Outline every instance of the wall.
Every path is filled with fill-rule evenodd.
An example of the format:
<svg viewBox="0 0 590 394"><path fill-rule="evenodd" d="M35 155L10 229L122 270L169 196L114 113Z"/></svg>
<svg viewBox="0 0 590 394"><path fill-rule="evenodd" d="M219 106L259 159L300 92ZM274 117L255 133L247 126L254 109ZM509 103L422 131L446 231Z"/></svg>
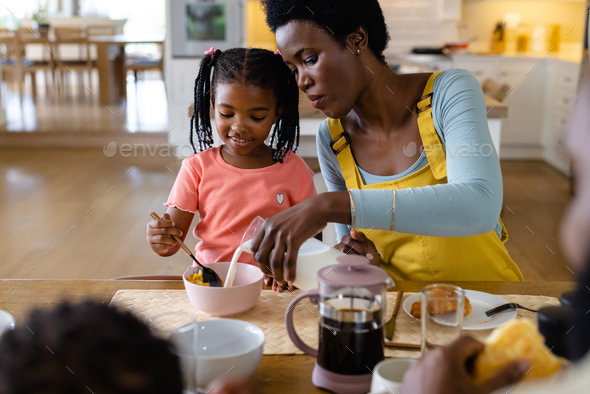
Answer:
<svg viewBox="0 0 590 394"><path fill-rule="evenodd" d="M394 52L417 46L441 46L448 42L456 41L458 37L457 23L460 15L444 17L441 12L441 4L460 4L460 1L446 0L379 0L388 26L391 39L387 52Z"/></svg>
<svg viewBox="0 0 590 394"><path fill-rule="evenodd" d="M274 51L277 51L275 36L274 32L269 32L270 29L266 22L265 15L262 9L259 1L253 0L248 0L246 6L246 41L248 47L254 47L263 48Z"/></svg>
<svg viewBox="0 0 590 394"><path fill-rule="evenodd" d="M487 49L491 41L493 32L497 21L502 20L505 13L521 13L521 23L528 23L531 28L537 23L541 23L547 26L554 23L559 23L561 27L562 44L578 44L582 42L584 31L584 16L586 12L586 2L560 1L489 1L465 0L463 8L463 20L467 25L466 34L467 38L477 36L477 41ZM572 27L574 28L568 33Z"/></svg>
<svg viewBox="0 0 590 394"><path fill-rule="evenodd" d="M457 40L457 23L460 19L461 5L462 0L379 0L387 23L392 40L389 45L388 52L394 52L408 49L414 46L441 46L445 43ZM269 28L266 23L264 14L258 0L248 0L246 6L247 45L269 49L276 50L275 38L273 32L268 32Z"/></svg>

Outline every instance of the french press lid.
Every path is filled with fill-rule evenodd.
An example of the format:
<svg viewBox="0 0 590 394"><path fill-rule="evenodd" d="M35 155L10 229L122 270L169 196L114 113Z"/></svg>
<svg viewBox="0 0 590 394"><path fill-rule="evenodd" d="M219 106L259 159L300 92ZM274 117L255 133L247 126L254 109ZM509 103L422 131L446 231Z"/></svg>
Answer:
<svg viewBox="0 0 590 394"><path fill-rule="evenodd" d="M370 261L366 257L357 255L346 255L337 257L337 264L325 267L319 270L317 275L319 280L324 283L333 286L361 286L366 287L391 283L391 279L385 270L376 266L370 265Z"/></svg>

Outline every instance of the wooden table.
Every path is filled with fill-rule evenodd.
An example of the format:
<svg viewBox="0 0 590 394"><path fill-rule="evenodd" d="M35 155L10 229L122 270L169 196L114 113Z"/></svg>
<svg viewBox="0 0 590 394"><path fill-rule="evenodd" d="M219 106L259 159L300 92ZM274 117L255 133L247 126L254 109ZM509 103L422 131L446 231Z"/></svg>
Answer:
<svg viewBox="0 0 590 394"><path fill-rule="evenodd" d="M184 289L182 281L120 281L98 280L45 280L1 279L0 284L0 308L12 312L16 319L16 325L23 324L29 312L36 308L50 308L63 301L77 302L87 299L108 304L118 289ZM277 355L264 357L253 378L258 387L258 393L320 393L325 391L313 387L311 380L311 373L316 359L302 355ZM467 289L483 291L495 294L541 295L559 297L562 293L575 289L575 282L448 282ZM418 292L428 282L398 282L396 289L412 292Z"/></svg>
<svg viewBox="0 0 590 394"><path fill-rule="evenodd" d="M105 105L120 98L119 92L124 92L124 88L117 87L117 82L125 84L125 77L123 73L125 54L125 44L163 44L164 40L164 36L156 36L150 37L140 36L122 35L104 36L90 36L89 42L95 44L97 49L97 67L99 75L99 96L100 104ZM114 62L109 60L111 54L115 55L119 60ZM117 81L116 75L122 75L122 81Z"/></svg>

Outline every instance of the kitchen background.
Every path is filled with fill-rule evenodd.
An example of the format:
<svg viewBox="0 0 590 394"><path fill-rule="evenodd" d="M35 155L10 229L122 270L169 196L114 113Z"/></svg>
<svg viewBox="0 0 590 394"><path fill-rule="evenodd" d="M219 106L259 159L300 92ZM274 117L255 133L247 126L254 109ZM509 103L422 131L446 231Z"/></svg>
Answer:
<svg viewBox="0 0 590 394"><path fill-rule="evenodd" d="M185 16L172 12L200 2L193 0L8 0L6 10L0 10L0 49L3 55L0 118L0 172L3 180L0 207L14 223L28 220L15 231L0 230L0 244L8 263L0 266L0 277L105 277L144 273L175 273L187 264L183 255L162 260L146 248L144 236L147 211L160 211L180 165L178 157L161 147L171 145L181 157L188 155L188 132L194 82L203 51L211 42L189 42L183 32ZM529 280L570 280L574 277L558 247L558 222L569 200L572 183L570 165L561 143L573 107L582 62L588 1L405 0L380 0L392 39L385 56L396 72L422 72L455 68L466 68L479 80L487 97L489 127L501 159L505 188L503 219L511 235L507 247ZM71 79L62 92L54 90L44 71L36 71L37 94L33 96L33 79L27 74L22 97L9 63L7 42L1 31L21 30L37 36L39 10L44 11L50 37L57 26L86 26L109 23L116 26L113 34L129 44L108 44L108 69L92 68L87 79ZM226 37L214 47L245 45L276 49L273 33L269 31L258 1L217 0L216 4L227 4ZM316 172L315 134L324 117L302 96L302 141L299 153ZM24 53L29 60L48 59L44 44L27 42ZM83 272L73 271L63 262L78 254L95 263ZM124 66L134 59L148 59L156 66L136 73ZM29 272L23 271L29 260L38 257L49 262ZM101 62L93 40L89 57L93 64ZM93 222L90 209L98 215L99 205L104 203L100 221ZM26 236L36 246L32 248L17 247ZM110 77L110 95L104 96L104 76ZM96 251L96 244L114 244L112 249ZM121 144L129 144L132 155L122 155ZM326 190L319 172L316 176L319 190ZM104 187L101 198L89 202ZM326 240L335 242L328 228ZM75 242L76 248L58 248ZM116 232L107 223L118 223ZM34 196L43 196L42 201L33 201Z"/></svg>

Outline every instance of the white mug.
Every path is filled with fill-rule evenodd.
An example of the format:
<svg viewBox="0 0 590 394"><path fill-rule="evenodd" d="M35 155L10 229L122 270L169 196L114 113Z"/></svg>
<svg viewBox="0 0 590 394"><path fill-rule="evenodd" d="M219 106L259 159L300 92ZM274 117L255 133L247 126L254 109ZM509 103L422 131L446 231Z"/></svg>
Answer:
<svg viewBox="0 0 590 394"><path fill-rule="evenodd" d="M401 388L403 379L405 374L410 368L415 361L414 359L386 359L376 365L373 371L370 394L397 394Z"/></svg>

